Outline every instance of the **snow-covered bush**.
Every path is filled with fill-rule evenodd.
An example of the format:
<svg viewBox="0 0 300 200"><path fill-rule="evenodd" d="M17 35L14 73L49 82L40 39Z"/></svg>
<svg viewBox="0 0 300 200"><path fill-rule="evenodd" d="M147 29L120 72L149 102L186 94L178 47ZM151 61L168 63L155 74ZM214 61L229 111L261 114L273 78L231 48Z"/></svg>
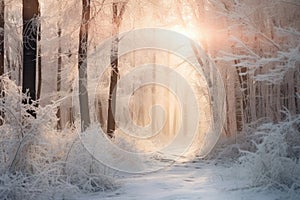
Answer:
<svg viewBox="0 0 300 200"><path fill-rule="evenodd" d="M287 120L277 123L265 123L257 127L256 131L250 136L252 139L252 144L254 144L255 148L240 150L242 155L239 159L237 167L243 172L242 174L249 180L253 186L266 187L273 187L290 191L295 191L299 192L300 188L300 115L292 117L287 112Z"/></svg>
<svg viewBox="0 0 300 200"><path fill-rule="evenodd" d="M95 160L84 148L79 139L77 132L71 127L60 131L56 130L56 125L57 121L56 112L57 105L53 104L44 107L40 106L36 106L37 102L33 102L33 104L22 104L22 99L27 98L22 93L20 88L12 81L6 77L1 77L1 82L3 90L3 94L0 98L0 109L4 114L0 128L0 199L57 199L72 198L80 193L86 193L113 189L117 186L109 174L112 172ZM36 117L31 116L31 112L36 113Z"/></svg>

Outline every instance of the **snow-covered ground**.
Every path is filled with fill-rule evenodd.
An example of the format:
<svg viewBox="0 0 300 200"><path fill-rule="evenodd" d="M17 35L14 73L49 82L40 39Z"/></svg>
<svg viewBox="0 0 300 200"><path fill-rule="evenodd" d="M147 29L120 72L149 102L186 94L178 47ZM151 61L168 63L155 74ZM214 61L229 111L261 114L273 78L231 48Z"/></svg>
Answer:
<svg viewBox="0 0 300 200"><path fill-rule="evenodd" d="M197 161L186 163L176 164L166 169L156 172L141 175L127 175L119 178L121 184L119 188L112 192L107 192L90 196L80 197L79 199L97 200L100 199L114 199L119 200L130 199L158 199L169 200L194 199L217 200L221 199L240 200L242 199L246 200L251 199L259 200L300 199L300 196L290 195L286 192L275 190L249 187L248 180L242 178L242 174L235 173L233 168L229 168L220 165L216 166L205 161Z"/></svg>

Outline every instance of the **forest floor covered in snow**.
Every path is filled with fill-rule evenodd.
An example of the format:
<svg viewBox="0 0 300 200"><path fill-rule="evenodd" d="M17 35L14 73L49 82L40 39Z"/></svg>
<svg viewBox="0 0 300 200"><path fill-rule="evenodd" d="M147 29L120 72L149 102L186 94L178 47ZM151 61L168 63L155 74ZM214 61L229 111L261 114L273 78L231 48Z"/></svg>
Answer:
<svg viewBox="0 0 300 200"><path fill-rule="evenodd" d="M83 196L79 198L92 200L103 199L157 199L169 200L180 199L203 199L207 200L228 199L232 200L237 199L275 200L276 199L300 199L300 196L295 194L290 194L285 191L276 189L260 187L250 187L248 178L239 172L235 173L235 168L220 165L216 165L203 160L198 160L186 163L176 164L166 169L160 171L142 175L132 175L119 178L120 188L114 191L97 194L90 196Z"/></svg>
<svg viewBox="0 0 300 200"><path fill-rule="evenodd" d="M300 142L300 116L291 117L287 112L287 120L279 123L266 123L246 129L245 134L230 139L225 137L221 138L213 150L205 159L195 158L187 162L177 163L171 164L159 171L144 174L128 175L117 175L116 179L119 184L118 188L110 192L106 192L83 197L79 199L87 199L91 200L102 199L161 199L165 200L184 199L196 199L215 200L222 199L238 200L242 199L246 200L250 199L263 200L279 200L283 199L296 200L300 200L300 164L299 160L300 150L299 146Z"/></svg>
<svg viewBox="0 0 300 200"><path fill-rule="evenodd" d="M6 92L4 98L0 99L0 106L4 101L6 113L4 123L0 127L0 199L20 199L24 200L39 199L73 199L85 200L110 199L160 199L164 200L175 199L231 199L296 200L300 200L300 115L293 115L286 111L281 113L287 117L279 123L265 120L245 126L244 131L231 137L224 136L220 138L217 144L205 159L198 158L195 151L191 157L182 157L190 160L183 162L172 163L165 154L151 155L151 160L143 160L146 154L123 154L110 147L104 136L96 138L94 133L99 133L99 128L91 126L86 132L79 135L72 127L61 130L57 130L56 104L43 107L38 107L28 104L19 107L21 98L20 89L6 77ZM126 150L135 150L131 143L121 140L116 137L113 142ZM29 114L28 110L37 112L37 119ZM95 159L98 152L100 157ZM90 151L86 147L93 147ZM161 169L156 171L150 169Z"/></svg>

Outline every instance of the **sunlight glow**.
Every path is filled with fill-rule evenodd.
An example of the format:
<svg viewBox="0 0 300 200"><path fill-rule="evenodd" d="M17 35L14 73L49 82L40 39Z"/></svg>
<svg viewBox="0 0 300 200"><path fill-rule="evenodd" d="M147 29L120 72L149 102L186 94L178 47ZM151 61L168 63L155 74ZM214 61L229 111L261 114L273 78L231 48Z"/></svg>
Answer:
<svg viewBox="0 0 300 200"><path fill-rule="evenodd" d="M174 26L171 29L188 37L193 40L199 41L198 40L200 39L201 35L192 25L189 25L185 27L178 25Z"/></svg>

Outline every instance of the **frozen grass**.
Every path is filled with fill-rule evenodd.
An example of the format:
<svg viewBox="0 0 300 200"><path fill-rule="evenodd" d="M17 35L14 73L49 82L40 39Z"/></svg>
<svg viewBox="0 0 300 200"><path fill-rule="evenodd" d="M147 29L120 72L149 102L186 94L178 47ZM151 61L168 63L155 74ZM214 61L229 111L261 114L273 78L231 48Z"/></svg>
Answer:
<svg viewBox="0 0 300 200"><path fill-rule="evenodd" d="M0 127L0 199L75 199L83 194L89 194L95 192L115 190L118 185L112 178L114 172L95 160L84 148L75 130L71 127L60 131L56 130L56 105L49 105L45 107L36 107L32 105L25 105L21 103L23 97L19 88L8 78L2 77L6 94L0 99L0 109L5 112L4 122ZM226 172L226 177L242 181L239 187L264 191L271 189L286 193L286 198L297 199L300 195L300 116L291 116L286 112L287 120L277 123L265 122L248 129L245 134L241 134L235 138L221 141L215 149L208 157L209 169L214 168L215 164L223 164L227 167L217 166L218 173L222 174ZM114 142L126 150L132 150L134 144L130 145L121 138L116 137ZM193 171L206 166L188 166L187 171ZM27 111L30 110L36 112L36 118L32 117ZM173 188L171 181L167 181L165 177L157 174L171 185L166 188ZM110 157L114 152L103 152L105 157ZM193 175L193 180L198 181L198 175ZM91 129L89 133L99 132L95 129ZM130 160L127 156L125 159L133 166ZM135 193L135 188L128 188ZM175 181L180 183L181 178ZM198 190L193 187L191 191Z"/></svg>
<svg viewBox="0 0 300 200"><path fill-rule="evenodd" d="M239 134L234 137L230 138L225 137L220 140L211 153L206 159L210 163L224 167L225 167L231 171L231 176L247 182L239 187L252 189L257 192L260 191L280 191L286 194L285 198L290 199L299 199L300 193L300 115L292 116L286 111L282 113L286 116L286 120L278 123L274 123L263 119L255 123L248 125L244 132Z"/></svg>
<svg viewBox="0 0 300 200"><path fill-rule="evenodd" d="M240 146L241 157L239 157L237 164L234 168L234 171L239 170L241 175L245 178L249 180L252 187L267 188L274 188L285 191L291 194L291 197L295 195L300 195L300 164L299 160L300 156L300 115L291 117L286 111L287 118L285 121L277 123L265 123L257 127L255 131L247 135L247 138L250 139L251 143L245 143Z"/></svg>
<svg viewBox="0 0 300 200"><path fill-rule="evenodd" d="M25 96L22 96L21 89L6 77L1 77L1 81L3 85L5 93L0 100L0 108L5 114L0 130L0 199L72 199L79 194L111 190L117 187L115 181L111 178L112 172L94 159L85 149L78 138L77 132L71 127L60 131L56 130L56 109L57 105L52 104L45 107L30 105L25 105L21 103ZM29 114L28 110L32 111L36 113L36 118Z"/></svg>

